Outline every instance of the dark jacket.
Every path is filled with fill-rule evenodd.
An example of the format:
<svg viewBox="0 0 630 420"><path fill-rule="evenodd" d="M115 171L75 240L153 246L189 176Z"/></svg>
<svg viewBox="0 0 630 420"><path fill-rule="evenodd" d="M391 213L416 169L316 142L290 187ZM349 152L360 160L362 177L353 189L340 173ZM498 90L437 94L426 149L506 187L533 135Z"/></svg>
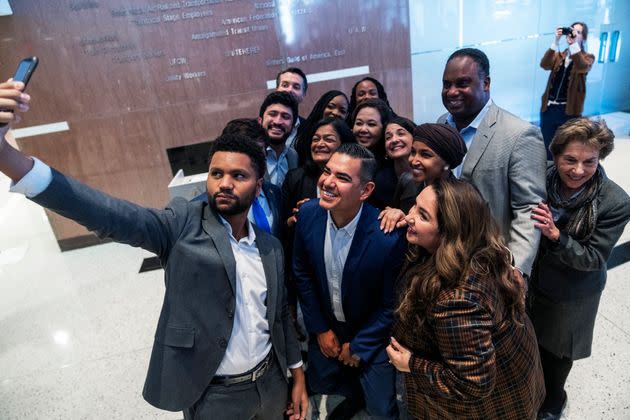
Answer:
<svg viewBox="0 0 630 420"><path fill-rule="evenodd" d="M383 362L387 360L385 351L391 327L393 308L393 286L404 257L406 242L401 229L386 235L380 229L380 223L377 218L379 211L365 202L344 267L341 285L342 303L347 328L351 337L350 344L351 354L358 354L364 362L370 363L374 361ZM320 207L318 200L311 200L302 206L297 224L294 249L293 266L301 306L307 331L312 334L318 334L333 328L334 316L329 293L324 256L324 247L327 224L327 211Z"/></svg>
<svg viewBox="0 0 630 420"><path fill-rule="evenodd" d="M623 232L625 226L630 219L630 198L626 192L610 179L606 178L596 199L598 209L596 226L591 238L583 242L579 242L566 233L565 226L568 218L562 219L556 224L560 231L560 239L556 244L543 236L540 246L539 251L532 274L532 286L536 292L541 294L556 302L574 300L597 294L603 290L606 282L607 270L607 261L614 246Z"/></svg>
<svg viewBox="0 0 630 420"><path fill-rule="evenodd" d="M297 203L306 198L313 199L317 198L317 185L319 177L319 172L313 163L311 162L297 168L290 170L286 176L282 188L282 219L284 236L283 243L285 255L285 276L289 303L292 307L296 307L297 303L297 293L294 279L292 266L293 250L295 226L288 227L286 223Z"/></svg>
<svg viewBox="0 0 630 420"><path fill-rule="evenodd" d="M580 116L583 110L586 92L586 76L593 64L595 59L594 55L581 51L571 56L573 63L568 82L567 93L567 103L565 109L565 114L573 116ZM552 49L548 49L541 60L540 66L546 70L551 70L546 88L543 94L541 112L547 111L549 93L559 69L564 65L564 60L569 51L557 52Z"/></svg>
<svg viewBox="0 0 630 420"><path fill-rule="evenodd" d="M305 198L317 198L317 183L319 179L319 171L309 163L309 168L302 166L288 171L282 186L282 194L283 208L282 213L283 221L286 226L286 220L291 214L297 202Z"/></svg>

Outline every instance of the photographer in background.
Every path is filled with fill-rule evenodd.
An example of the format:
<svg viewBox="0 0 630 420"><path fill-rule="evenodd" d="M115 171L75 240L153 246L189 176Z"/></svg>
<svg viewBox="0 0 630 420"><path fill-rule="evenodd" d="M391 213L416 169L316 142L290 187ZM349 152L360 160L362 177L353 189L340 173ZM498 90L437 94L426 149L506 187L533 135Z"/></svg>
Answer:
<svg viewBox="0 0 630 420"><path fill-rule="evenodd" d="M551 71L545 91L542 98L540 125L544 140L548 160L552 160L549 146L557 128L569 120L581 116L583 109L586 92L586 75L590 70L595 59L594 55L587 53L583 47L588 35L588 26L582 22L575 22L569 27L557 27L555 39L542 58L540 65L543 69ZM559 50L559 42L562 36L566 37L568 48L561 52Z"/></svg>

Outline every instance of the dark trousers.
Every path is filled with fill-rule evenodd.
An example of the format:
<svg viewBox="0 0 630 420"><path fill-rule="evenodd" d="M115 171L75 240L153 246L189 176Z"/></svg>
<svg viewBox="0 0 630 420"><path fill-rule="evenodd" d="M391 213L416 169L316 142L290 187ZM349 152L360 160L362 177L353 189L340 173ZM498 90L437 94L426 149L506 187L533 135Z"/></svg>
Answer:
<svg viewBox="0 0 630 420"><path fill-rule="evenodd" d="M545 149L547 153L547 160L552 160L553 158L549 150L549 146L557 129L563 124L569 120L574 118L578 118L580 116L571 116L566 114L565 111L566 105L549 105L546 111L540 113L540 126L544 141Z"/></svg>
<svg viewBox="0 0 630 420"><path fill-rule="evenodd" d="M202 396L193 406L184 411L184 420L227 420L242 419L273 420L282 419L287 406L288 384L277 363L273 363L267 371L255 382L232 385L216 385L210 384Z"/></svg>
<svg viewBox="0 0 630 420"><path fill-rule="evenodd" d="M559 357L541 347L539 347L546 389L546 396L540 411L548 411L556 414L560 414L565 397L564 386L569 373L572 367L573 361L567 358Z"/></svg>
<svg viewBox="0 0 630 420"><path fill-rule="evenodd" d="M366 409L371 418L386 419L398 419L398 409L396 401L395 378L395 369L388 361L387 357L377 357L377 362L366 363L362 361L358 368L349 367L333 358L327 358L320 350L316 337L312 336L309 341L308 356L308 369L306 374L309 393L320 394L342 395L348 398L364 398L366 405ZM351 339L343 334L342 328L337 324L337 328L333 328L341 343L347 342Z"/></svg>

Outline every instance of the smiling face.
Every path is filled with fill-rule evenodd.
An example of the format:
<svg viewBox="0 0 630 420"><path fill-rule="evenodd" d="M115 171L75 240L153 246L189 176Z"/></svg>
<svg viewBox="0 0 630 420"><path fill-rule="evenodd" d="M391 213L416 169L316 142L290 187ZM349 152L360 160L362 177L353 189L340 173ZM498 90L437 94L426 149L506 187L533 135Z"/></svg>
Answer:
<svg viewBox="0 0 630 420"><path fill-rule="evenodd" d="M372 99L379 98L377 86L370 80L364 80L357 85L355 92L355 98L357 104L368 99Z"/></svg>
<svg viewBox="0 0 630 420"><path fill-rule="evenodd" d="M425 187L416 198L416 203L411 209L405 219L408 225L406 236L409 243L420 246L428 252L432 254L437 250L440 242L439 228L437 218L437 196L433 187Z"/></svg>
<svg viewBox="0 0 630 420"><path fill-rule="evenodd" d="M328 162L334 152L338 149L341 144L338 133L337 133L332 125L328 124L319 127L314 134L311 143L311 155L314 162L321 167L327 162Z"/></svg>
<svg viewBox="0 0 630 420"><path fill-rule="evenodd" d="M353 133L357 142L368 149L373 149L375 146L381 139L383 131L383 126L380 114L376 108L366 107L360 109L356 117L353 128Z"/></svg>
<svg viewBox="0 0 630 420"><path fill-rule="evenodd" d="M282 104L276 103L268 106L259 120L259 122L265 130L271 144L279 145L283 144L292 131L293 125L293 114L290 108Z"/></svg>
<svg viewBox="0 0 630 420"><path fill-rule="evenodd" d="M424 183L429 184L449 171L444 169L447 165L445 161L423 142L415 139L412 144L411 151L409 158L409 162L412 169L412 176L416 182L426 182Z"/></svg>
<svg viewBox="0 0 630 420"><path fill-rule="evenodd" d="M214 153L210 162L206 188L210 205L223 215L228 216L236 215L247 212L251 204L260 191L262 184L262 178L258 180L250 157L243 153L221 151Z"/></svg>
<svg viewBox="0 0 630 420"><path fill-rule="evenodd" d="M554 156L554 160L563 189L569 196L581 189L585 183L591 179L595 173L597 169L599 161L599 151L591 146L585 144L578 140L574 140L567 143L564 149L558 156Z"/></svg>
<svg viewBox="0 0 630 420"><path fill-rule="evenodd" d="M413 139L412 134L399 124L393 123L389 123L385 131L385 147L387 155L392 159L406 159L410 156Z"/></svg>
<svg viewBox="0 0 630 420"><path fill-rule="evenodd" d="M335 220L351 220L359 209L363 201L368 198L374 187L374 182L369 182L363 183L360 178L361 168L361 160L341 153L334 153L325 166L322 174L319 179L318 184L320 192L320 206L331 212Z"/></svg>
<svg viewBox="0 0 630 420"><path fill-rule="evenodd" d="M485 105L489 99L490 79L488 75L480 79L478 64L471 58L467 56L455 57L448 61L445 68L443 76L442 101L445 107L453 117L458 129L464 128L470 124Z"/></svg>
<svg viewBox="0 0 630 420"><path fill-rule="evenodd" d="M296 73L289 72L285 72L279 76L278 85L276 89L278 91L287 92L293 95L297 100L299 104L304 98L305 94L304 85L304 81L300 75Z"/></svg>
<svg viewBox="0 0 630 420"><path fill-rule="evenodd" d="M347 117L348 111L348 102L343 95L338 95L331 99L327 105L324 111L323 118L331 117L335 118L344 119Z"/></svg>

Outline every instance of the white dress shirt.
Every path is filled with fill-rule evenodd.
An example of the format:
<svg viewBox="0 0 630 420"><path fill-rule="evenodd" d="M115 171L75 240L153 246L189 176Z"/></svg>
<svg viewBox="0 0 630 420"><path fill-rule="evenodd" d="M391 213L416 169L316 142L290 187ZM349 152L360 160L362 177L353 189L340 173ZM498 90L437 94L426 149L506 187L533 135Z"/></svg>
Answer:
<svg viewBox="0 0 630 420"><path fill-rule="evenodd" d="M255 241L256 237L252 224L248 220L248 236L237 241L233 235L231 225L221 217L221 221L227 230L230 243L236 264L236 303L232 333L223 359L217 370L216 375L232 375L241 374L250 370L263 360L271 349L271 339L268 322L266 315L267 309L266 305L267 287L262 261Z"/></svg>
<svg viewBox="0 0 630 420"><path fill-rule="evenodd" d="M345 322L345 316L343 310L341 288L343 277L343 273L345 265L362 210L362 205L357 214L348 224L341 228L336 227L329 211L327 217L327 226L324 247L324 257L329 293L334 315L337 320L341 322Z"/></svg>

